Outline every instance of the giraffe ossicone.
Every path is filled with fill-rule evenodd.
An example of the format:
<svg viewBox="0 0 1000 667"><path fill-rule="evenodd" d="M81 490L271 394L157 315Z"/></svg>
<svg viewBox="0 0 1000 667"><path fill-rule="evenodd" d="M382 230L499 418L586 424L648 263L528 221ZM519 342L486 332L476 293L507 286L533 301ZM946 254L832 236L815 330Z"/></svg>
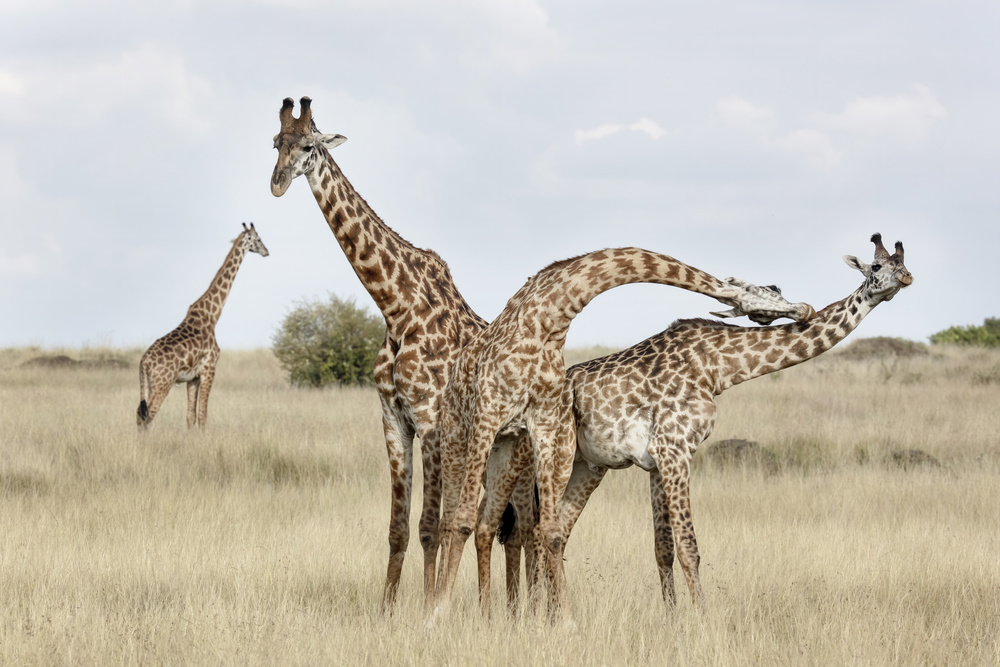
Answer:
<svg viewBox="0 0 1000 667"><path fill-rule="evenodd" d="M206 424L208 399L213 383L220 350L215 337L215 328L240 266L247 252L253 252L265 257L269 255L253 224L243 223L243 230L235 240L223 263L205 293L189 307L184 320L171 332L155 341L143 355L139 363L140 385L140 402L137 412L137 423L140 428L146 428L158 412L173 384L186 383L188 392L187 424L189 428L197 425L204 429Z"/></svg>

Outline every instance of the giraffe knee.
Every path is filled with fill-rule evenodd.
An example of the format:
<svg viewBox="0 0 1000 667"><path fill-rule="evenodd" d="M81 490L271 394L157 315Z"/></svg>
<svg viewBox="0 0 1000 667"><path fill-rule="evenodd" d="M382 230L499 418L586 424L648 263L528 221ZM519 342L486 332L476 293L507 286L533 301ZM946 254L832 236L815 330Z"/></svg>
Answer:
<svg viewBox="0 0 1000 667"><path fill-rule="evenodd" d="M422 525L420 529L419 538L422 547L424 551L435 549L438 545L438 532L436 528L427 527Z"/></svg>
<svg viewBox="0 0 1000 667"><path fill-rule="evenodd" d="M400 531L390 530L388 542L389 542L390 557L401 554L405 554L408 546L409 535L409 531L407 530Z"/></svg>

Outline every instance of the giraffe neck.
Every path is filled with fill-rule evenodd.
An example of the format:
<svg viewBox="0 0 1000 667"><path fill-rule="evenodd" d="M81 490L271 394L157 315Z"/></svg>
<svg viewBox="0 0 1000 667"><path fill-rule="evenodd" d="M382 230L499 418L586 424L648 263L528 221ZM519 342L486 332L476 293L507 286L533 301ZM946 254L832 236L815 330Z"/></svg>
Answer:
<svg viewBox="0 0 1000 667"><path fill-rule="evenodd" d="M544 338L564 340L570 323L594 297L606 291L622 285L634 283L655 283L679 287L720 299L733 298L738 290L707 273L668 256L637 248L619 248L604 250L555 263L537 274L511 301L523 300L523 309L536 308L540 310Z"/></svg>
<svg viewBox="0 0 1000 667"><path fill-rule="evenodd" d="M218 321L236 275L246 253L245 249L238 238L205 293L188 308L188 319L197 318L202 326L213 329Z"/></svg>
<svg viewBox="0 0 1000 667"><path fill-rule="evenodd" d="M439 317L438 311L447 311L463 320L476 323L474 328L482 328L483 320L472 311L456 287L446 264L436 253L416 248L384 223L357 192L334 161L325 147L317 146L321 152L315 167L306 174L314 196L330 227L356 274L386 320L390 335L398 341L415 315L422 312L431 317Z"/></svg>
<svg viewBox="0 0 1000 667"><path fill-rule="evenodd" d="M793 366L815 357L830 349L855 329L877 304L866 298L863 285L849 296L824 308L811 320L778 326L760 327L736 327L722 324L725 338L706 361L715 380L717 394L732 386L753 378ZM711 323L718 327L719 323Z"/></svg>

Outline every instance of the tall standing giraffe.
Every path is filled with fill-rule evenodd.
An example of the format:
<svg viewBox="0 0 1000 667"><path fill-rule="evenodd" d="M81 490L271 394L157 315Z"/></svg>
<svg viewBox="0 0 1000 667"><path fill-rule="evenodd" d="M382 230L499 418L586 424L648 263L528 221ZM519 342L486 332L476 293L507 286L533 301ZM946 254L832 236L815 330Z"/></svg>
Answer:
<svg viewBox="0 0 1000 667"><path fill-rule="evenodd" d="M419 533L424 555L424 599L429 601L434 590L440 499L440 454L436 443L437 403L459 349L487 323L471 309L454 283L448 266L435 252L414 247L383 222L349 182L328 151L347 140L341 134L321 134L313 121L310 98L302 97L299 118L293 117L294 100L286 97L279 113L280 129L273 142L279 153L271 179L271 194L280 198L295 178L304 174L326 221L355 272L386 320L386 336L374 364L374 377L382 408L382 420L391 477L391 506L389 526L389 555L382 607L388 611L394 603L408 542L413 466L413 437L420 437L424 484Z"/></svg>
<svg viewBox="0 0 1000 667"><path fill-rule="evenodd" d="M174 384L187 383L188 402L187 423L189 428L197 424L203 429L206 425L208 401L220 352L215 336L215 329L236 275L247 252L255 252L266 258L269 253L259 237L252 223L249 228L243 222L243 230L235 240L223 263L205 293L189 307L186 316L179 326L153 343L140 360L140 402L137 412L137 424L143 429L151 422Z"/></svg>
<svg viewBox="0 0 1000 667"><path fill-rule="evenodd" d="M678 321L665 331L620 352L572 366L566 373L576 424L576 460L558 511L562 530L567 539L585 505L609 469L621 469L635 465L649 472L654 534L654 549L664 600L672 606L676 601L672 568L675 548L694 603L704 606L698 571L699 561L688 492L691 459L699 445L712 433L716 418L715 397L736 384L804 362L830 349L855 329L873 309L912 283L912 276L905 266L903 245L897 242L891 256L884 247L878 233L870 238L875 245L874 261L869 266L853 256L844 256L845 263L864 274L864 283L849 296L824 308L811 320L777 326L748 328L699 319ZM499 477L510 472L495 468L491 458L486 495L502 495ZM521 531L531 530L532 512L520 510L515 517ZM496 457L498 466L505 458Z"/></svg>
<svg viewBox="0 0 1000 667"><path fill-rule="evenodd" d="M475 527L481 481L493 443L499 437L528 433L539 497L539 525L548 559L549 611L553 619L564 605L563 539L556 508L570 475L576 444L562 352L570 322L594 297L612 288L629 283L648 282L675 286L705 294L763 320L786 316L805 321L816 313L806 304L790 304L774 292L736 281L726 282L668 256L636 248L619 248L599 251L555 263L536 274L509 300L500 315L461 350L442 400L439 428L443 444L443 503L441 525L441 565L433 612L426 619L428 626L447 611L464 544ZM501 477L496 498L488 498L480 514L477 542L491 540L520 470L515 469L510 477ZM488 598L489 556L479 562L481 602ZM523 437L516 446L522 454L529 449Z"/></svg>

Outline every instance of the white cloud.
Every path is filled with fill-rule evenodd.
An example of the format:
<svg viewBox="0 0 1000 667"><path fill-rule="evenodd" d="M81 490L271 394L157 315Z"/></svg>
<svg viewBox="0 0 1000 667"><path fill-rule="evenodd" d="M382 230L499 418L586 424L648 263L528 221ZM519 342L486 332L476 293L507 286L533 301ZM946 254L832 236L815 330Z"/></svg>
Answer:
<svg viewBox="0 0 1000 667"><path fill-rule="evenodd" d="M112 109L127 102L143 104L152 114L160 116L173 128L181 133L199 135L209 130L209 122L198 109L213 88L209 82L188 69L182 57L147 45L137 50L125 51L110 59L37 63L15 70L9 66L0 72L0 93L7 92L6 96L0 95L0 119L21 123L71 122L96 123ZM31 106L23 104L23 96L32 99ZM75 112L68 118L65 113L67 107ZM48 109L59 117L46 116Z"/></svg>
<svg viewBox="0 0 1000 667"><path fill-rule="evenodd" d="M764 134L770 130L774 121L774 115L771 109L763 107L758 107L743 98L732 96L718 100L717 109L724 122L731 126L752 130Z"/></svg>
<svg viewBox="0 0 1000 667"><path fill-rule="evenodd" d="M577 130L574 135L574 140L577 145L581 145L589 141L598 140L628 130L642 132L646 134L654 141L666 135L666 131L655 122L644 117L629 125L615 124L605 124L589 130Z"/></svg>
<svg viewBox="0 0 1000 667"><path fill-rule="evenodd" d="M51 222L64 218L65 207L44 200L34 187L21 176L13 151L0 145L0 208L5 214L0 217L0 236L5 240L0 249L0 275L11 277L37 276L55 269L62 261L62 248L53 233L49 231Z"/></svg>
<svg viewBox="0 0 1000 667"><path fill-rule="evenodd" d="M858 98L848 103L844 111L838 114L816 114L816 120L827 127L868 136L893 138L911 144L916 143L926 137L935 123L948 117L948 112L928 87L916 84L911 93Z"/></svg>
<svg viewBox="0 0 1000 667"><path fill-rule="evenodd" d="M827 170L831 169L841 161L842 153L834 145L828 136L816 129L801 129L792 132L786 136L773 140L773 145L780 149L803 155L809 164L820 169Z"/></svg>
<svg viewBox="0 0 1000 667"><path fill-rule="evenodd" d="M25 89L24 83L21 78L10 72L0 69L0 95L5 95L15 97L23 96Z"/></svg>

